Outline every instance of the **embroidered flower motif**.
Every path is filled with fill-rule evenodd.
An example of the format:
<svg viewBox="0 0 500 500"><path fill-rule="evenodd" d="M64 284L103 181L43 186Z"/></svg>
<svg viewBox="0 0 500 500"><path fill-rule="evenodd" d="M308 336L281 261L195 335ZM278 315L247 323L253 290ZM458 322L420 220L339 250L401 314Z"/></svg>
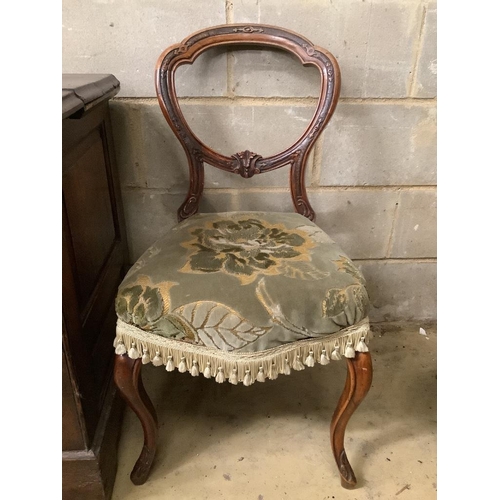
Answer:
<svg viewBox="0 0 500 500"><path fill-rule="evenodd" d="M258 275L280 275L280 265L288 262L311 261L307 251L316 245L309 237L307 233L296 229L292 230L288 229L282 224L274 224L250 218L236 220L225 219L207 223L206 227L194 229L191 233L194 238L181 244L191 251L186 265L179 271L189 273L208 273L221 272L238 277L242 284L252 283Z"/></svg>

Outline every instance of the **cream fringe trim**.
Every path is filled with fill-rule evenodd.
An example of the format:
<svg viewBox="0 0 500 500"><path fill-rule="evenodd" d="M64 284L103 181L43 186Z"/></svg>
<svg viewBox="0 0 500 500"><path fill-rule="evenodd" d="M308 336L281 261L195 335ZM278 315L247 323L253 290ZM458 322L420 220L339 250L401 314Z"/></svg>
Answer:
<svg viewBox="0 0 500 500"><path fill-rule="evenodd" d="M118 319L117 326L117 333L114 344L116 354L126 354L133 359L142 358L143 365L151 362L156 366L165 365L167 371L173 371L176 367L181 372L189 371L194 377L203 374L206 378L215 377L217 382L221 383L228 379L230 383L236 384L242 381L247 387L256 381L264 382L266 378L275 379L280 374L290 374L290 369L303 370L305 366L312 367L317 362L324 365L333 360L340 360L344 356L352 359L356 352L368 352L367 344L371 336L369 321L367 317L354 326L348 327L328 336L291 342L277 347L257 352L233 353L163 337L143 331Z"/></svg>

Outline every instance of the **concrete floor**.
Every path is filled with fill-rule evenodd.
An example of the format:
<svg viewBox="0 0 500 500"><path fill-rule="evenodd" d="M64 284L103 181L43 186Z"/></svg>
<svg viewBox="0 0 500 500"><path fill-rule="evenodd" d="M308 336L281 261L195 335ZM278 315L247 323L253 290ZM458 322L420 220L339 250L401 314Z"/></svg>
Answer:
<svg viewBox="0 0 500 500"><path fill-rule="evenodd" d="M329 444L329 423L344 384L345 362L333 362L325 366L320 365L248 387L242 385L218 384L211 380L173 372L147 365L143 371L144 382L158 413L160 428L159 447L151 475L144 486L133 486L128 477L142 446L142 430L136 416L127 409L124 419L113 500L200 499L290 500L307 499L363 500L374 499L423 500L436 499L436 329L432 324L393 324L373 325L374 337L370 345L374 363L373 388L351 419L346 432L346 451L358 479L358 488L350 491L342 488ZM428 338L418 333L420 325L426 329Z"/></svg>

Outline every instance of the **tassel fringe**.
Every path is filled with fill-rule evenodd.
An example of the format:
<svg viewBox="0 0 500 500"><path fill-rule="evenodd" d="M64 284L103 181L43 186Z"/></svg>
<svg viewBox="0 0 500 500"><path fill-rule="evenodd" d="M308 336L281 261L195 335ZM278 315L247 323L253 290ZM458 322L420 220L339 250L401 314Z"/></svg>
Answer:
<svg viewBox="0 0 500 500"><path fill-rule="evenodd" d="M172 358L172 356L168 356L168 358L166 366L166 371L171 372L175 370L175 367ZM179 371L181 371L181 365L179 365Z"/></svg>
<svg viewBox="0 0 500 500"><path fill-rule="evenodd" d="M297 353L292 365L293 369L297 371L301 371L305 369L305 367L301 360L301 356L300 353Z"/></svg>
<svg viewBox="0 0 500 500"><path fill-rule="evenodd" d="M148 350L145 348L143 348L142 363L142 364L146 364L150 363L151 360L149 354Z"/></svg>
<svg viewBox="0 0 500 500"><path fill-rule="evenodd" d="M326 354L326 349L323 349L321 355L320 359L320 363L321 365L325 365L329 364L330 360L328 357L327 352Z"/></svg>
<svg viewBox="0 0 500 500"><path fill-rule="evenodd" d="M224 381L224 375L222 367L219 367L218 370L217 374L215 378L215 381L218 383L223 383Z"/></svg>
<svg viewBox="0 0 500 500"><path fill-rule="evenodd" d="M291 371L288 359L287 357L285 360L283 372L286 375L290 375L291 373Z"/></svg>
<svg viewBox="0 0 500 500"><path fill-rule="evenodd" d="M349 339L349 341L346 348L345 349L344 356L347 358L354 358L355 356L355 351L353 347L352 348L352 343Z"/></svg>
<svg viewBox="0 0 500 500"><path fill-rule="evenodd" d="M368 352L368 343L371 337L368 320L367 318L352 327L348 327L332 335L293 342L263 351L252 353L239 353L229 352L170 339L146 332L138 328L118 320L116 337L113 343L117 355L127 355L132 359L142 358L142 364L151 363L155 366L165 366L167 371L173 371L176 367L180 373L188 372L193 376L198 376L203 367L203 377L208 378L214 377L217 383L223 383L226 379L232 384L236 385L241 382L246 386L252 385L255 381L263 383L266 379L275 380L280 374L289 375L292 369L300 371L317 363L325 365L332 361L355 357L355 352Z"/></svg>
<svg viewBox="0 0 500 500"><path fill-rule="evenodd" d="M178 366L178 371L181 373L183 373L187 371L187 365L186 367L185 357L182 357L180 362Z"/></svg>
<svg viewBox="0 0 500 500"><path fill-rule="evenodd" d="M128 352L127 351L127 350L123 342L124 341L119 340L116 344L115 353L118 355L122 355Z"/></svg>
<svg viewBox="0 0 500 500"><path fill-rule="evenodd" d="M339 346L337 345L335 345L335 347L331 354L331 359L334 360L341 360L342 358L342 357L340 353Z"/></svg>
<svg viewBox="0 0 500 500"><path fill-rule="evenodd" d="M152 362L154 366L159 366L163 365L163 361L159 351L156 351L155 357L154 357Z"/></svg>
<svg viewBox="0 0 500 500"><path fill-rule="evenodd" d="M313 367L315 363L314 356L314 352L312 351L310 351L308 356L307 357L305 362L306 366L311 367Z"/></svg>
<svg viewBox="0 0 500 500"><path fill-rule="evenodd" d="M192 366L190 370L190 374L193 376L199 376L199 371L198 364L196 360L194 360Z"/></svg>
<svg viewBox="0 0 500 500"><path fill-rule="evenodd" d="M250 374L250 370L248 369L245 374L243 381L243 383L245 386L249 386L253 384L254 382Z"/></svg>
<svg viewBox="0 0 500 500"><path fill-rule="evenodd" d="M229 382L232 384L237 385L238 383L238 381L237 368L233 368L232 372L229 378Z"/></svg>
<svg viewBox="0 0 500 500"><path fill-rule="evenodd" d="M140 355L138 350L136 349L135 342L132 342L131 348L128 351L128 356L132 359L137 359L142 356Z"/></svg>
<svg viewBox="0 0 500 500"><path fill-rule="evenodd" d="M277 366L275 362L274 361L271 365L268 376L268 379L273 380L277 378L278 378L278 371Z"/></svg>
<svg viewBox="0 0 500 500"><path fill-rule="evenodd" d="M365 342L365 337L361 337L361 338L357 345L355 350L358 352L368 352L369 350Z"/></svg>

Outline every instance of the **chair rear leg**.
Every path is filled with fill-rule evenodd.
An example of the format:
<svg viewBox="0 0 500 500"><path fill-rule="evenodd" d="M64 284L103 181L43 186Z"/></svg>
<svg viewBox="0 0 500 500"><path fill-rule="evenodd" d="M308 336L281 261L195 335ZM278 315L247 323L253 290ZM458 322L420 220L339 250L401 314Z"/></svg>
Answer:
<svg viewBox="0 0 500 500"><path fill-rule="evenodd" d="M330 429L330 438L333 452L341 477L341 484L344 488L351 489L355 487L357 480L350 464L347 458L344 446L344 437L347 424L350 418L370 389L372 380L372 363L371 356L369 352L364 353L356 352L355 358L346 358L348 370L344 389L332 418Z"/></svg>
<svg viewBox="0 0 500 500"><path fill-rule="evenodd" d="M142 362L140 358L134 360L125 355L115 355L114 374L114 380L121 396L127 404L137 415L142 425L144 434L144 444L140 455L131 473L130 477L132 482L137 485L143 484L148 478L155 454L156 450L158 435L158 424L156 412L152 403L146 392L142 381L141 372Z"/></svg>

